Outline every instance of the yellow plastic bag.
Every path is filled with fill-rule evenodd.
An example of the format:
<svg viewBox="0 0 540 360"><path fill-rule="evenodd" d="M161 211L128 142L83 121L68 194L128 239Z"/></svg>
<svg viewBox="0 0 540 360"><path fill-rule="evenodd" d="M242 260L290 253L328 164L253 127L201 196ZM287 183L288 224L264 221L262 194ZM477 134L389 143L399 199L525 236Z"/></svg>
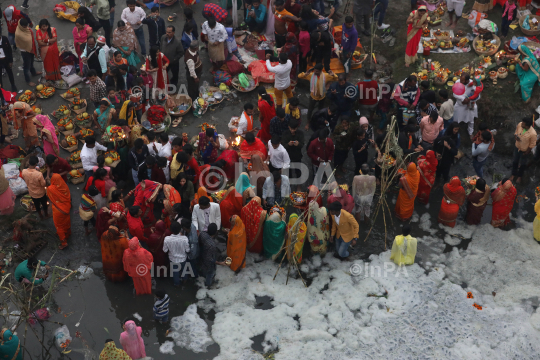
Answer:
<svg viewBox="0 0 540 360"><path fill-rule="evenodd" d="M60 19L65 19L74 22L76 21L78 17L77 12L80 6L79 2L73 1L67 1L62 3L67 8L69 8L75 10L75 14L67 14L62 11L56 12L55 11L56 16Z"/></svg>

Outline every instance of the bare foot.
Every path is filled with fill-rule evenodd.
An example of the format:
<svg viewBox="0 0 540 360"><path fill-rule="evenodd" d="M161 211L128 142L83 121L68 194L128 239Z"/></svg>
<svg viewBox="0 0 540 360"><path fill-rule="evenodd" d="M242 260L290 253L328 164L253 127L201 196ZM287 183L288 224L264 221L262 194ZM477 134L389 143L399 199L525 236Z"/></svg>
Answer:
<svg viewBox="0 0 540 360"><path fill-rule="evenodd" d="M445 23L445 26L448 27L452 26L453 22L450 21L450 22Z"/></svg>
<svg viewBox="0 0 540 360"><path fill-rule="evenodd" d="M454 29L456 27L457 23L452 23L454 24L450 25L450 28Z"/></svg>

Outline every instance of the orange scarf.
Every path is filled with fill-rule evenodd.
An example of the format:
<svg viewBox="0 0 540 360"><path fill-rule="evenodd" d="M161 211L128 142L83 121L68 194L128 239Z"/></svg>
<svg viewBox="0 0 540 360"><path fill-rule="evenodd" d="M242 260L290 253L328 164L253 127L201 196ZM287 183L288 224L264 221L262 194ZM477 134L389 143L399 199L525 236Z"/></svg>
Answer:
<svg viewBox="0 0 540 360"><path fill-rule="evenodd" d="M251 131L253 128L253 116L249 116L244 110L244 115L246 118L248 123L247 127L247 131Z"/></svg>
<svg viewBox="0 0 540 360"><path fill-rule="evenodd" d="M51 184L47 188L47 195L52 205L65 215L67 215L70 213L71 205L71 195L68 186L59 174L53 174L51 178Z"/></svg>

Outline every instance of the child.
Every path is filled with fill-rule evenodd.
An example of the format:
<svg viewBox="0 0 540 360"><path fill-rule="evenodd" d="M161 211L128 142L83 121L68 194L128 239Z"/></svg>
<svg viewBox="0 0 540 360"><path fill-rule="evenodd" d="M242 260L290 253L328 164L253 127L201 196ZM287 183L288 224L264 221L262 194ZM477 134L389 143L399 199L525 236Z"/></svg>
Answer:
<svg viewBox="0 0 540 360"><path fill-rule="evenodd" d="M515 0L508 0L503 7L504 8L502 16L501 29L501 38L505 38L507 36L509 29L510 24L517 18L517 7L515 3Z"/></svg>
<svg viewBox="0 0 540 360"><path fill-rule="evenodd" d="M306 72L307 68L307 58L310 51L310 36L308 24L304 21L300 21L300 26L299 41L300 49L299 72L301 73Z"/></svg>
<svg viewBox="0 0 540 360"><path fill-rule="evenodd" d="M28 188L28 191L31 197L37 212L41 220L49 217L48 212L46 190L46 182L42 173L36 168L38 163L38 158L35 156L30 156L28 163L28 168L23 170L21 176L26 183ZM43 210L43 214L42 216L41 210Z"/></svg>
<svg viewBox="0 0 540 360"><path fill-rule="evenodd" d="M445 131L452 122L453 124L454 106L452 99L449 99L448 92L446 89L440 89L439 92L439 96L443 102L440 104L438 104L439 108L439 115L443 118L444 126Z"/></svg>
<svg viewBox="0 0 540 360"><path fill-rule="evenodd" d="M239 62L243 64L245 63L242 59L242 58L238 50L237 44L235 38L233 34L234 31L233 26L233 22L231 17L228 17L226 23L226 29L228 36L228 37L226 41L228 51L228 55L227 60L230 60L232 57L232 55L235 55L238 59Z"/></svg>
<svg viewBox="0 0 540 360"><path fill-rule="evenodd" d="M183 32L182 34L181 41L184 51L187 51L189 48L191 43L194 39L193 34L193 28L191 24L187 22L184 26Z"/></svg>
<svg viewBox="0 0 540 360"><path fill-rule="evenodd" d="M154 320L158 321L160 324L168 322L169 308L169 302L170 298L169 297L164 290L157 290L155 293L155 302L153 308L153 312Z"/></svg>
<svg viewBox="0 0 540 360"><path fill-rule="evenodd" d="M95 186L91 186L87 193L83 193L79 209L79 214L83 222L83 223L87 237L91 232L88 228L89 221L95 229L96 221L94 216L97 209L97 205L93 198L95 196L99 196L99 190Z"/></svg>
<svg viewBox="0 0 540 360"><path fill-rule="evenodd" d="M369 142L366 137L366 131L362 128L357 129L357 138L353 145L352 149L355 162L355 169L354 174L355 176L359 174L360 169L363 164L368 162L368 152Z"/></svg>
<svg viewBox="0 0 540 360"><path fill-rule="evenodd" d="M188 22L192 27L193 31L192 33L195 40L198 40L199 36L198 29L197 25L193 17L193 10L189 8L184 8L184 14L185 20L187 25Z"/></svg>
<svg viewBox="0 0 540 360"><path fill-rule="evenodd" d="M119 112L122 106L122 98L119 94L118 96L114 87L109 87L107 88L108 94L107 98L111 103L113 107L118 110Z"/></svg>

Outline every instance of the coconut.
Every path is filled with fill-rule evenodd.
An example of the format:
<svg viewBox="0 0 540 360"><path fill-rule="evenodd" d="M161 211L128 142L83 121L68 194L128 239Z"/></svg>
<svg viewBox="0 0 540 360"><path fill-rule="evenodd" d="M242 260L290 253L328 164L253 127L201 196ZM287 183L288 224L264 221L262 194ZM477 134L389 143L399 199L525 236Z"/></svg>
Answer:
<svg viewBox="0 0 540 360"><path fill-rule="evenodd" d="M87 118L89 116L88 113L85 112L82 114L83 118Z"/></svg>
<svg viewBox="0 0 540 360"><path fill-rule="evenodd" d="M78 177L79 175L79 174L78 170L75 169L70 171L70 176L73 177Z"/></svg>
<svg viewBox="0 0 540 360"><path fill-rule="evenodd" d="M67 148L68 146L68 144L66 140L64 138L61 142L61 146L64 148Z"/></svg>
<svg viewBox="0 0 540 360"><path fill-rule="evenodd" d="M70 111L68 110L66 110L62 113L65 115L69 115L70 113Z"/></svg>
<svg viewBox="0 0 540 360"><path fill-rule="evenodd" d="M66 131L67 129L68 131L73 129L73 124L70 123L66 125L65 127Z"/></svg>
<svg viewBox="0 0 540 360"><path fill-rule="evenodd" d="M113 160L109 157L108 156L105 160L105 162L108 166L109 165L113 163Z"/></svg>
<svg viewBox="0 0 540 360"><path fill-rule="evenodd" d="M41 85L39 85L35 88L39 91L41 91L44 87L44 86L40 84Z"/></svg>

